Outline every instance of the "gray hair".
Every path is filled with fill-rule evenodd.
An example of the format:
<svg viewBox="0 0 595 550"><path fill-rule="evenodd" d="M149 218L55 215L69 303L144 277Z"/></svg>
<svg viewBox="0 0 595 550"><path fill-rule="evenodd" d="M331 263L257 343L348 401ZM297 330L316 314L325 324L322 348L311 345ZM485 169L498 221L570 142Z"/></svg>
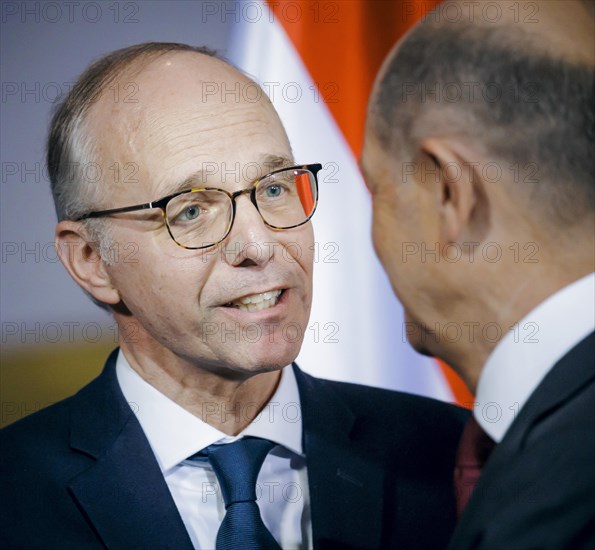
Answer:
<svg viewBox="0 0 595 550"><path fill-rule="evenodd" d="M452 28L435 26L428 20L412 32L386 66L372 110L374 132L385 151L410 158L421 140L429 135L453 136L501 161L504 167L534 168L532 178L522 173L515 186L515 194L530 201L539 213L560 226L579 221L592 210L595 199L595 166L592 155L595 127L594 71L592 67L558 58L544 52L537 38L518 28L513 29L502 26L491 28L463 25ZM514 182L513 173L505 168L502 178Z"/></svg>

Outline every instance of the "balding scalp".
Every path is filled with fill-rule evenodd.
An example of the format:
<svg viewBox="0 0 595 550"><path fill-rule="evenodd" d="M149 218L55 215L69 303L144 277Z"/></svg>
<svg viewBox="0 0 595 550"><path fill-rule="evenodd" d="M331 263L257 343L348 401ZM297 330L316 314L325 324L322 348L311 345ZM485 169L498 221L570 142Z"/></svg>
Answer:
<svg viewBox="0 0 595 550"><path fill-rule="evenodd" d="M449 23L428 15L425 21L410 34L386 62L376 87L371 112L375 135L387 151L411 157L420 141L428 137L451 137L507 166L535 166L534 174L514 191L519 198L529 199L545 214L564 224L572 223L591 210L595 199L595 166L591 155L595 133L594 66L587 60L562 54L552 55L548 47L544 47L540 34L526 25L489 25L465 21Z"/></svg>

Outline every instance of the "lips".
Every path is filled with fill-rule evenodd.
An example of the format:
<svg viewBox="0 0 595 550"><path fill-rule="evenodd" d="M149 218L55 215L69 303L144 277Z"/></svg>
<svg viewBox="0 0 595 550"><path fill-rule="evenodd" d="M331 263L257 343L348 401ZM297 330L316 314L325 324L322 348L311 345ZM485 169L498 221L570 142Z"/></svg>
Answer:
<svg viewBox="0 0 595 550"><path fill-rule="evenodd" d="M255 312L267 309L275 306L278 302L280 297L285 290L280 289L254 294L248 295L232 301L225 304L225 307L235 308L247 312Z"/></svg>

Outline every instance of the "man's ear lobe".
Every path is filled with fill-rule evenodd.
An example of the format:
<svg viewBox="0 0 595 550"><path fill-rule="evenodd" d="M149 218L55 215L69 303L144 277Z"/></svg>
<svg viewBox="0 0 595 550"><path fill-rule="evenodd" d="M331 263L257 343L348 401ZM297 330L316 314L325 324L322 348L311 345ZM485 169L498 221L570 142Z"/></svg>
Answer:
<svg viewBox="0 0 595 550"><path fill-rule="evenodd" d="M472 213L476 202L475 175L473 164L465 160L446 143L442 140L435 138L428 138L420 144L421 151L434 165L433 169L437 175L434 179L437 184L437 203L440 214L441 237L444 243L457 242L466 231L471 222Z"/></svg>
<svg viewBox="0 0 595 550"><path fill-rule="evenodd" d="M120 302L120 297L118 292L113 286L105 265L96 247L89 239L88 233L80 222L62 221L57 224L55 235L55 246L62 263L76 283L94 298L101 302L114 305Z"/></svg>

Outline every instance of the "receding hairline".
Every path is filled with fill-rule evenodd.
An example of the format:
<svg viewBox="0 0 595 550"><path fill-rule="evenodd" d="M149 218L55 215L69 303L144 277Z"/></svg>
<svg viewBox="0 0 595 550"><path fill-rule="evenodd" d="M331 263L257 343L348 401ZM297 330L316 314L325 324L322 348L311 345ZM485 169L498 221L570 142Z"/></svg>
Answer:
<svg viewBox="0 0 595 550"><path fill-rule="evenodd" d="M134 77L141 75L143 71L153 67L159 61L169 58L185 57L189 59L193 59L196 63L204 63L209 67L216 67L220 69L223 74L234 75L240 80L248 82L252 80L239 69L225 59L217 55L204 53L198 51L180 50L168 50L164 51L155 51L144 53L136 57L129 60L120 67L115 68L106 84L112 83L116 80L123 78Z"/></svg>
<svg viewBox="0 0 595 550"><path fill-rule="evenodd" d="M232 86L240 84L240 86L253 85L262 91L258 100L267 109L273 111L278 119L275 108L265 92L255 80L222 57L194 51L178 50L168 51L150 52L128 61L123 66L115 68L103 82L99 91L100 99L86 106L85 110L81 112L80 123L83 132L92 140L94 139L92 126L95 113L110 103L110 94L104 93L107 89L115 85L130 86L131 81L139 85L144 77L143 73L150 71L155 71L157 81L161 78L159 74L160 64L164 64L170 59L182 59L191 63L195 69L191 65L178 67L177 71L183 71L177 74L196 76L196 83L203 86L207 83L212 83L220 87L225 85ZM128 105L124 102L120 102L122 107L130 107L134 109L138 107L138 101L133 101ZM246 100L247 103L253 104L255 102ZM204 86L201 93L206 93ZM215 96L222 95L218 92ZM147 78L153 78L152 74Z"/></svg>
<svg viewBox="0 0 595 550"><path fill-rule="evenodd" d="M235 68L225 58L210 48L172 42L146 42L118 49L103 55L86 67L66 96L56 105L52 116L47 139L46 159L56 211L59 219L69 219L78 215L89 197L97 191L97 186L78 186L74 181L84 181L83 175L76 167L90 161L95 146L93 132L87 125L89 112L113 82L128 74L138 74L147 66L162 56L173 53L196 53L205 58L215 58L230 70Z"/></svg>

